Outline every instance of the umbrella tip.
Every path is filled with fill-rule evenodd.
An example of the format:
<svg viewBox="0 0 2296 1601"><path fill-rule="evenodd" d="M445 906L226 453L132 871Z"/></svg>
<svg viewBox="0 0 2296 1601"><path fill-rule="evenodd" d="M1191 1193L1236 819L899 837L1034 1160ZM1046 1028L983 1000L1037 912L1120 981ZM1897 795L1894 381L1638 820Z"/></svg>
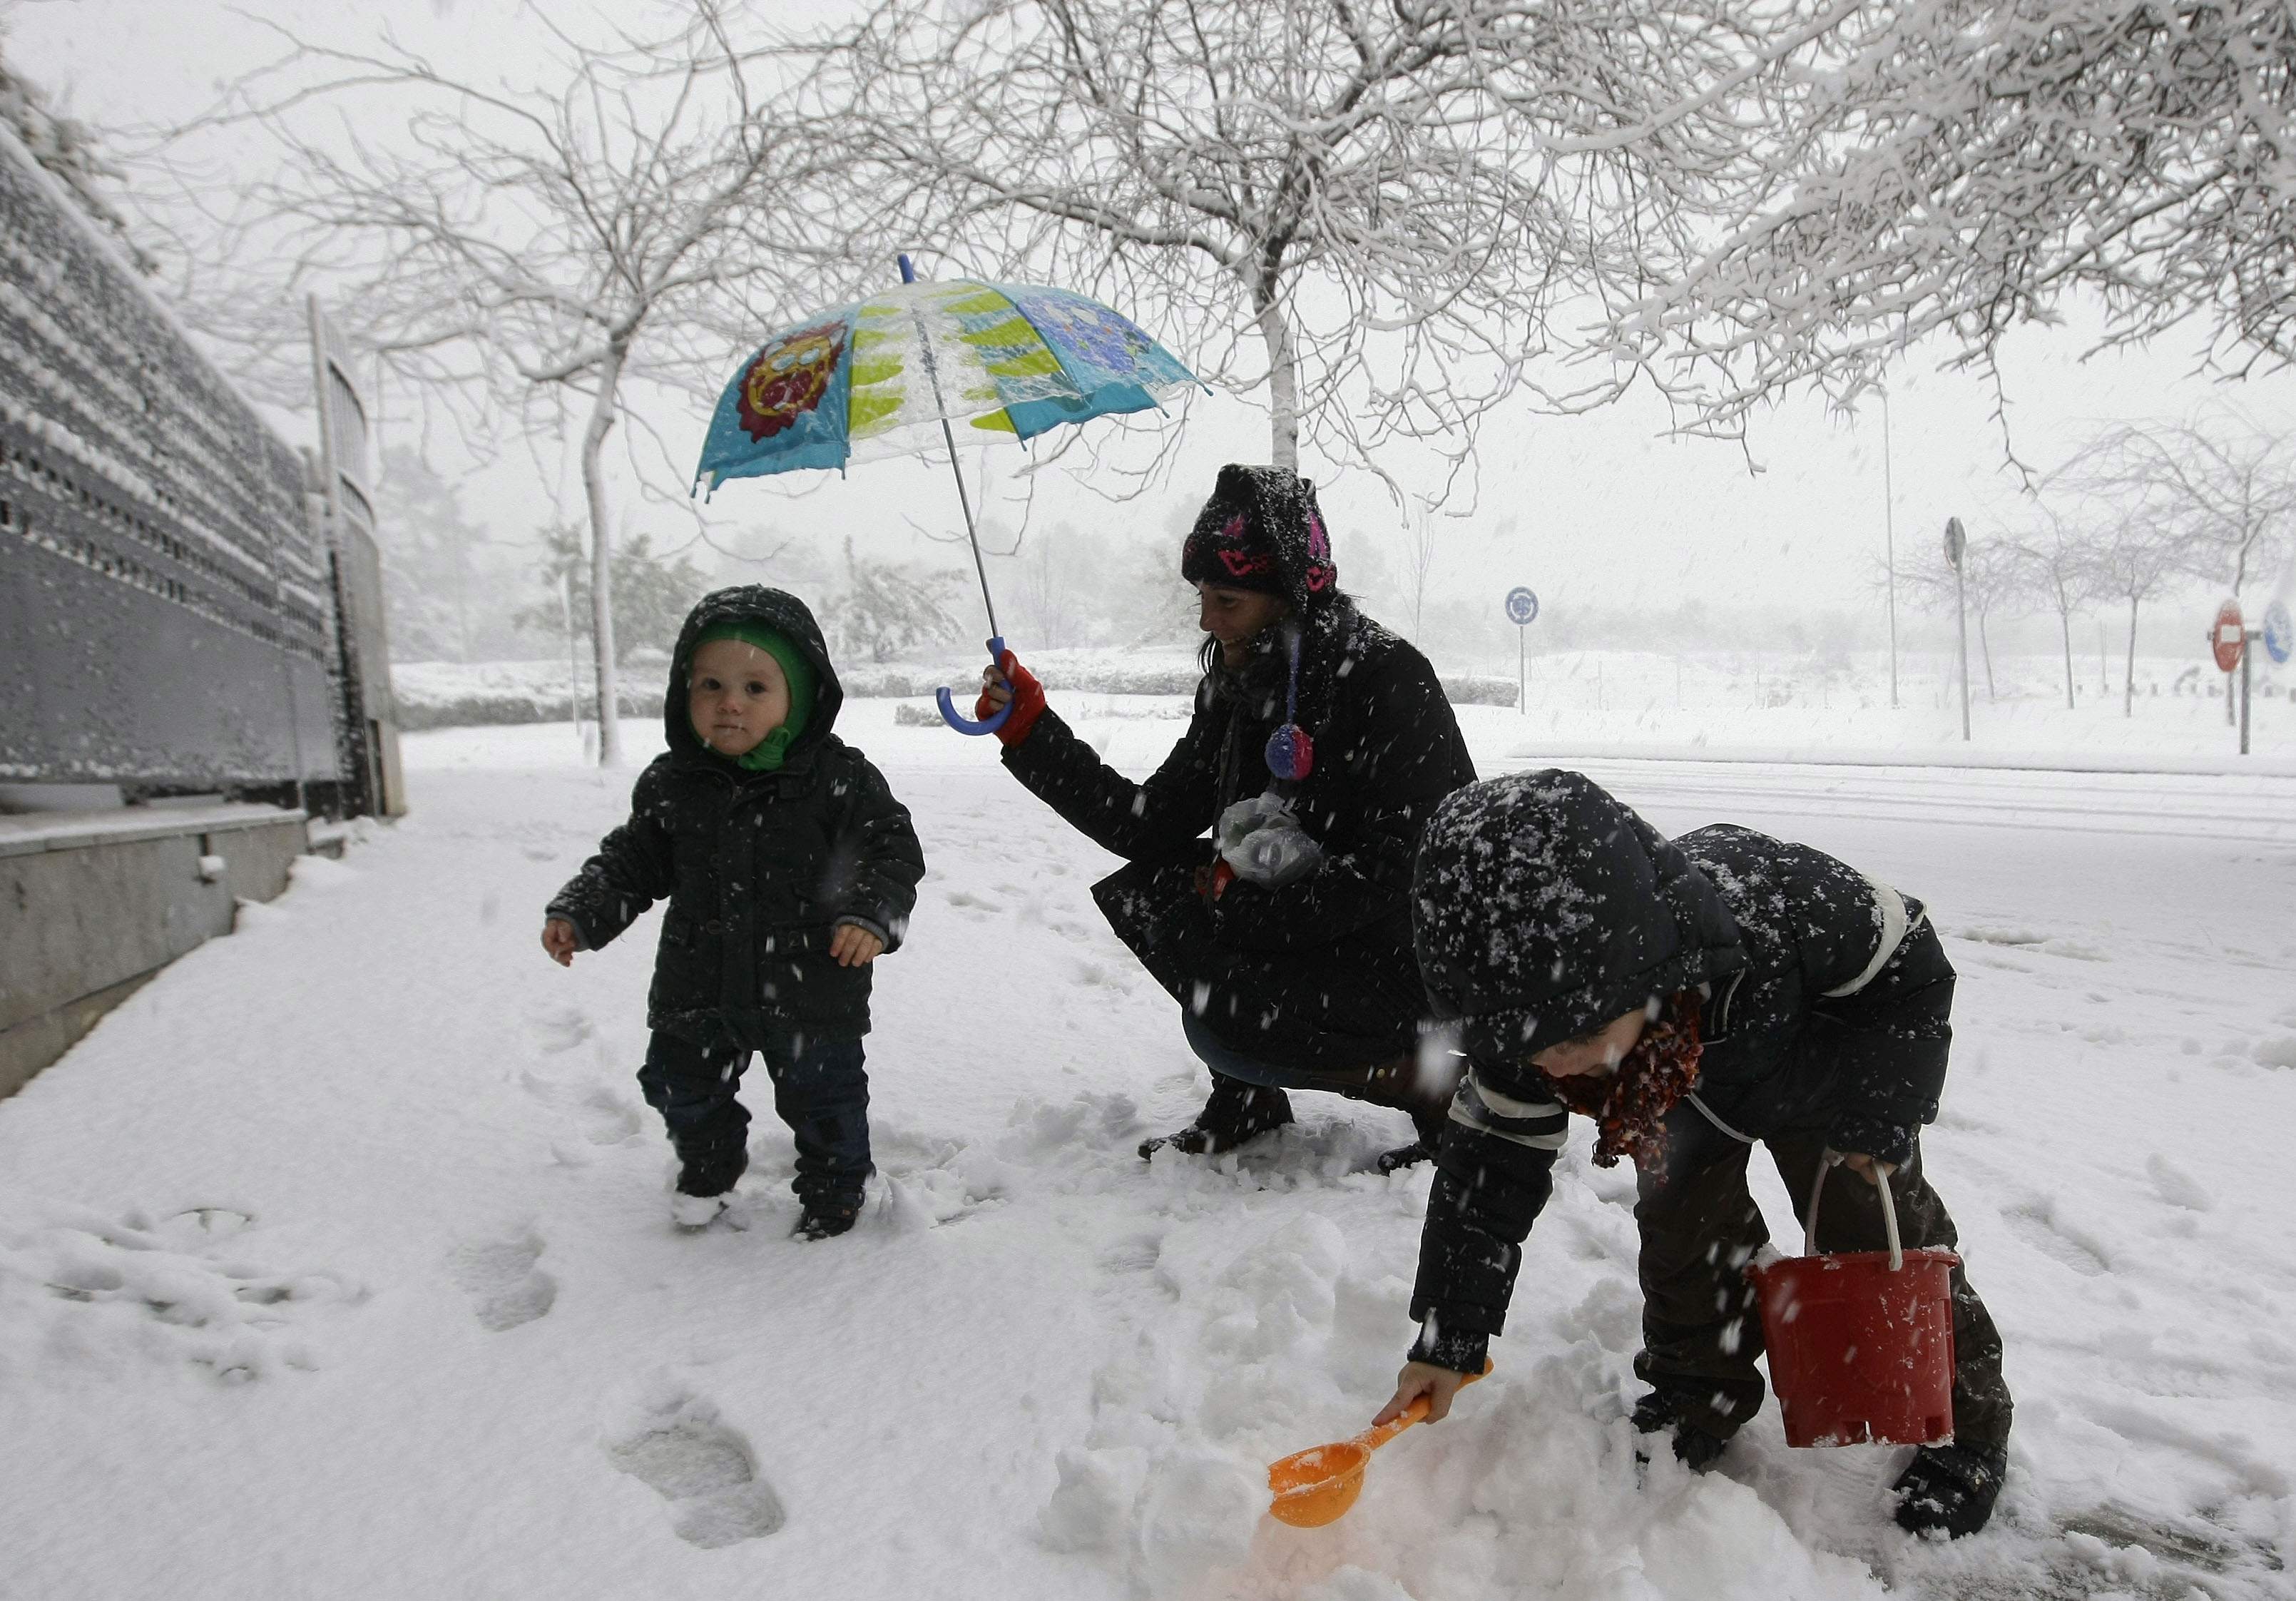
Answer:
<svg viewBox="0 0 2296 1601"><path fill-rule="evenodd" d="M909 283L916 281L910 257L906 252L896 255L903 283Z"/></svg>

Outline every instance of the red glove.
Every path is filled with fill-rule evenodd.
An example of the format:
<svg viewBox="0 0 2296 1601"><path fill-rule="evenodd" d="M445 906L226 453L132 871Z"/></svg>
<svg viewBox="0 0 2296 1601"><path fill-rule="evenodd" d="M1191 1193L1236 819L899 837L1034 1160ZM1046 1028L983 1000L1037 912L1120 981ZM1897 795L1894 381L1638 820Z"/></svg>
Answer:
<svg viewBox="0 0 2296 1601"><path fill-rule="evenodd" d="M1011 714L996 732L1000 743L1009 748L1023 743L1046 703L1042 686L1027 669L1019 664L1013 653L1008 650L1000 654L997 668L1012 687ZM995 714L996 708L985 686L975 705L975 720L985 720Z"/></svg>

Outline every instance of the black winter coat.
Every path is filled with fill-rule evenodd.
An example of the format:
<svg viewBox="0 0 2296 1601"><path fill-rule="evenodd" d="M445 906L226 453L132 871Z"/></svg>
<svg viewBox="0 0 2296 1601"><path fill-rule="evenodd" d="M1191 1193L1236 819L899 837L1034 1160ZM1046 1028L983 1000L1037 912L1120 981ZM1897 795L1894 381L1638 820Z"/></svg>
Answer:
<svg viewBox="0 0 2296 1601"><path fill-rule="evenodd" d="M851 1039L868 1031L872 965L841 967L827 955L835 925L853 922L881 936L888 952L899 948L924 865L909 815L867 759L832 733L843 694L816 623L802 602L780 591L751 585L707 595L685 621L674 653L664 715L668 750L643 770L634 787L631 814L549 904L547 915L569 918L590 949L610 943L655 901L668 899L648 1006L648 1026L709 1043L730 1019L751 1038L763 1030ZM750 771L707 749L693 731L687 711L689 666L699 634L716 622L759 620L800 645L818 673L816 702L807 726L776 771Z"/></svg>
<svg viewBox="0 0 2296 1601"><path fill-rule="evenodd" d="M1431 667L1418 651L1339 598L1303 633L1300 716L1315 739L1315 763L1304 781L1277 784L1265 765L1266 741L1283 718L1288 661L1273 629L1240 672L1207 675L1188 730L1154 775L1136 784L1108 767L1052 711L1042 712L1027 739L1004 751L1004 765L1069 823L1132 865L1095 885L1094 894L1112 928L1163 987L1238 1053L1297 1071L1351 1073L1414 1048L1426 1003L1411 949L1408 898L1412 860L1424 821L1439 800L1474 776L1453 710ZM1209 907L1193 888L1194 869L1212 860L1206 833L1228 806L1275 788L1293 800L1301 825L1325 852L1319 873L1277 889L1236 880Z"/></svg>
<svg viewBox="0 0 2296 1601"><path fill-rule="evenodd" d="M1650 994L1702 986L1702 1057L1691 1108L1731 1135L1754 1141L1787 1128L1824 1127L1831 1146L1903 1163L1921 1126L1935 1119L1947 1066L1955 974L1921 905L1818 850L1726 824L1701 828L1669 842L1578 774L1547 772L1500 781L1562 824L1538 843L1513 883L1494 883L1488 866L1479 889L1469 862L1505 860L1523 812L1501 802L1458 831L1437 819L1419 873L1423 926L1427 899L1480 894L1502 913L1537 901L1538 927L1495 965L1487 933L1464 916L1421 944L1438 1010L1464 1019L1469 1065L1442 1144L1423 1242L1412 1315L1434 1321L1415 1354L1464 1371L1480 1369L1487 1337L1501 1329L1525 1238L1546 1201L1569 1117L1526 1061L1529 1051L1625 1013ZM1504 1019L1536 1041L1527 1049L1501 1049ZM1525 1028L1539 1013L1556 1019L1554 1028ZM1555 883L1576 886L1570 894L1538 893ZM1568 903L1592 913L1574 928Z"/></svg>

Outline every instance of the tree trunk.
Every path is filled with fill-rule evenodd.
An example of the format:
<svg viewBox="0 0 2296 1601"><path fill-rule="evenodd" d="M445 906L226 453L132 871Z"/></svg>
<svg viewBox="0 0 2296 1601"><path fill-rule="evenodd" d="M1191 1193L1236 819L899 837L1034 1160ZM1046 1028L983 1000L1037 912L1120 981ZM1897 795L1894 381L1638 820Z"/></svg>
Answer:
<svg viewBox="0 0 2296 1601"><path fill-rule="evenodd" d="M597 392L581 444L581 466L592 535L593 630L597 693L600 767L611 768L620 764L616 661L611 594L611 538L601 459L604 440L617 420L616 402L619 380L626 357L626 347L614 342L597 374Z"/></svg>
<svg viewBox="0 0 2296 1601"><path fill-rule="evenodd" d="M1986 612L1980 609L1980 650L1988 678L1988 702L1997 702L1997 693L1996 688L1994 672L1990 660L1989 645L1986 626Z"/></svg>
<svg viewBox="0 0 2296 1601"><path fill-rule="evenodd" d="M1271 283L1261 282L1253 285L1253 297L1258 324L1267 349L1269 365L1271 461L1275 465L1297 472L1300 423L1296 352L1292 334Z"/></svg>
<svg viewBox="0 0 2296 1601"><path fill-rule="evenodd" d="M2133 672L2138 609L2138 601L2132 595L2125 672L2125 695L2124 718L2133 718L2134 681Z"/></svg>
<svg viewBox="0 0 2296 1601"><path fill-rule="evenodd" d="M2074 669L2070 646L2070 611L2061 612L2061 626L2063 647L2065 678L2069 710L2076 708Z"/></svg>

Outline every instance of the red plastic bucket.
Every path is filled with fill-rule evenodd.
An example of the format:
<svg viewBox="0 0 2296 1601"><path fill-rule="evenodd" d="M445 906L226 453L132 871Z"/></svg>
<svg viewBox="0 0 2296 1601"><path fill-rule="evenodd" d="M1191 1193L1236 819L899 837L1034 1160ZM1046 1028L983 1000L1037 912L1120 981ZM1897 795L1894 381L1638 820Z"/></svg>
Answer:
<svg viewBox="0 0 2296 1601"><path fill-rule="evenodd" d="M1805 1255L1747 1268L1759 1297L1773 1385L1780 1400L1787 1442L1796 1447L1875 1442L1922 1444L1947 1438L1953 1430L1951 1393L1954 1360L1949 1275L1959 1258L1949 1250L1899 1248L1893 1201L1886 1185L1880 1186L1890 1251ZM1822 1166L1808 1216L1805 1250L1813 1252L1817 1204L1827 1169Z"/></svg>

